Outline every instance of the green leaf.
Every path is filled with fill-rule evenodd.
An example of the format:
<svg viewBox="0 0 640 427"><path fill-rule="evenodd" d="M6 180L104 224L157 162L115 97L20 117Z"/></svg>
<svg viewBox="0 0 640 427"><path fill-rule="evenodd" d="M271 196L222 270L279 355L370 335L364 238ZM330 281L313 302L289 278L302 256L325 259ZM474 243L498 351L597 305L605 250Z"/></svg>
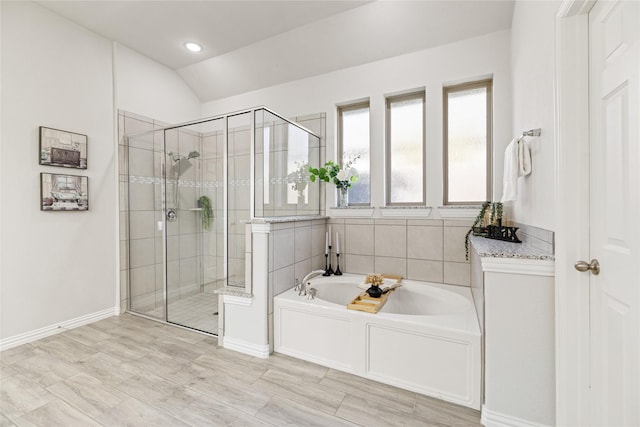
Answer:
<svg viewBox="0 0 640 427"><path fill-rule="evenodd" d="M311 182L315 182L316 180L316 176L314 175L310 175L309 179L310 179Z"/></svg>

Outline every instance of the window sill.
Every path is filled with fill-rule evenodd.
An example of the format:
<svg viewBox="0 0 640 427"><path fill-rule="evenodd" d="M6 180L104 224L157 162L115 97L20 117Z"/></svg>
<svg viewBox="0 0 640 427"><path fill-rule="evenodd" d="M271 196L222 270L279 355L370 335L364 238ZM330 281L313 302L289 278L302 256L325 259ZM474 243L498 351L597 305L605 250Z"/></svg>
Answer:
<svg viewBox="0 0 640 427"><path fill-rule="evenodd" d="M432 208L423 206L393 206L389 207L380 207L380 212L382 217L403 218L412 217L410 218L419 217L429 217L431 213Z"/></svg>
<svg viewBox="0 0 640 427"><path fill-rule="evenodd" d="M330 217L348 217L365 218L372 217L374 212L375 208L367 206L351 206L346 208L332 207L330 209L331 213Z"/></svg>
<svg viewBox="0 0 640 427"><path fill-rule="evenodd" d="M482 206L439 206L438 211L442 219L472 219L476 218Z"/></svg>

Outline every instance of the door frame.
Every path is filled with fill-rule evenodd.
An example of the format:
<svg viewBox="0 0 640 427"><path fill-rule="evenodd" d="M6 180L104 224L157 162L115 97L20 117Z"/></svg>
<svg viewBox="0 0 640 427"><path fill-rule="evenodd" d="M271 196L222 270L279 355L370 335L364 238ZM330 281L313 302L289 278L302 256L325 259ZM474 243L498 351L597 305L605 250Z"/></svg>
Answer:
<svg viewBox="0 0 640 427"><path fill-rule="evenodd" d="M560 426L575 425L590 425L589 397L590 372L589 339L589 276L576 271L572 265L579 259L589 259L589 184L590 169L589 76L589 25L588 14L595 2L591 0L564 0L556 13L555 66L556 190L555 194L556 218L556 278L555 283L556 345L556 424Z"/></svg>

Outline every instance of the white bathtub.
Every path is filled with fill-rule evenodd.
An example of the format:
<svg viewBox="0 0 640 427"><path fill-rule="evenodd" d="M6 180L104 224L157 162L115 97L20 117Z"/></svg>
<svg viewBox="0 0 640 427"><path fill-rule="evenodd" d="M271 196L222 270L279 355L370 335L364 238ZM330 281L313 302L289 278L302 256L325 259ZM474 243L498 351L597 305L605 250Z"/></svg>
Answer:
<svg viewBox="0 0 640 427"><path fill-rule="evenodd" d="M346 274L342 276L322 277L311 280L312 287L317 289L316 300L309 300L292 289L274 297L274 351L399 387L480 410L481 388L481 337L470 288L406 280L402 281L403 286L395 290L378 315L346 309L346 305L362 291L356 285L364 282L364 276Z"/></svg>

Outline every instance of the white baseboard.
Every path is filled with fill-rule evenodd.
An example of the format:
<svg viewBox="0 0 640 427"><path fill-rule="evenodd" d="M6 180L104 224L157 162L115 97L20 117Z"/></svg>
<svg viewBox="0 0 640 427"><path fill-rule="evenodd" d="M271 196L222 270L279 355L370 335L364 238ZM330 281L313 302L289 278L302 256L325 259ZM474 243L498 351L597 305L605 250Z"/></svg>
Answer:
<svg viewBox="0 0 640 427"><path fill-rule="evenodd" d="M71 329L98 321L110 317L119 315L120 311L120 307L114 307L107 309L85 315L24 333L0 340L0 351L5 350L62 332Z"/></svg>
<svg viewBox="0 0 640 427"><path fill-rule="evenodd" d="M481 414L481 424L487 427L547 427L546 425L533 422L509 415L496 412L489 410L483 404Z"/></svg>
<svg viewBox="0 0 640 427"><path fill-rule="evenodd" d="M270 348L268 344L264 345L259 345L251 343L241 340L226 336L225 336L223 340L223 346L224 348L236 351L256 357L265 359L269 357L270 352Z"/></svg>

